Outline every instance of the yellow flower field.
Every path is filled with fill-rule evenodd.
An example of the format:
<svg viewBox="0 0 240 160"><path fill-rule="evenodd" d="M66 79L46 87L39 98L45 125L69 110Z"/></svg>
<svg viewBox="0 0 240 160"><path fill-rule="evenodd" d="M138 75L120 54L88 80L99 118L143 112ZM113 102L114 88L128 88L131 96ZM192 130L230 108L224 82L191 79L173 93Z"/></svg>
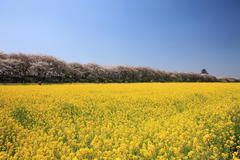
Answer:
<svg viewBox="0 0 240 160"><path fill-rule="evenodd" d="M195 160L216 160L233 159L237 160L240 155L240 83L137 83L135 84L78 84L40 85L0 85L0 159L13 160L53 160L58 159L67 160L90 159L104 159L108 160L115 159L121 160L136 159L157 159L162 160L166 159L177 160L191 159Z"/></svg>

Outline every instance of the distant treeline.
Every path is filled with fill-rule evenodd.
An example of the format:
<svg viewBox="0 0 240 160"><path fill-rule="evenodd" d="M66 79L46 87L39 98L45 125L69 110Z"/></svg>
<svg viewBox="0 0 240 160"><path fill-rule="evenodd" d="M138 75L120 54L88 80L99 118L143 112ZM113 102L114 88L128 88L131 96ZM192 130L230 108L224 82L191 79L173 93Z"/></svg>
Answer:
<svg viewBox="0 0 240 160"><path fill-rule="evenodd" d="M38 55L22 54L6 54L0 51L0 83L33 83L41 81L48 83L60 83L83 82L110 83L117 82L115 83L130 82L239 82L239 79L229 78L218 78L214 76L206 74L188 73L171 72L167 72L146 67L122 66L102 66L92 63L87 64L73 63L67 63L51 56Z"/></svg>

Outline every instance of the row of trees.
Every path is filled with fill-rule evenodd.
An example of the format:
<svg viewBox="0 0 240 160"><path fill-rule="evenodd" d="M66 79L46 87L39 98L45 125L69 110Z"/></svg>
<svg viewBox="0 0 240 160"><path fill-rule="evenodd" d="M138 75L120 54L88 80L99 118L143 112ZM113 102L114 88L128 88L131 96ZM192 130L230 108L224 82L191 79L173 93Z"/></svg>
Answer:
<svg viewBox="0 0 240 160"><path fill-rule="evenodd" d="M50 83L77 82L143 82L215 82L221 80L214 76L203 74L189 73L167 72L146 67L119 66L109 66L105 67L92 63L87 64L73 63L66 63L62 61L51 56L37 55L15 54L6 54L0 51L0 82L11 82L15 83L22 82L36 82L41 81ZM235 78L230 81L237 81ZM228 79L224 79L224 81L228 81Z"/></svg>

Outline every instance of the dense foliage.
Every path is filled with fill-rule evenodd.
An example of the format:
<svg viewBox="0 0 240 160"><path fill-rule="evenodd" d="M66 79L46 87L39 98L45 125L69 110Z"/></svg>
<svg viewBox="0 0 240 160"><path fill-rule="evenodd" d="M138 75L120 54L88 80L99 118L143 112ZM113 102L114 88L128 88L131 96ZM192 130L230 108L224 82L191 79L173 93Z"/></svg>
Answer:
<svg viewBox="0 0 240 160"><path fill-rule="evenodd" d="M167 83L163 84L159 83L133 83L129 84L73 84L51 85L0 85L0 160L53 160L57 159L66 160L98 159L103 160L152 160L154 159L163 160L226 160L230 159L239 160L240 156L240 83Z"/></svg>
<svg viewBox="0 0 240 160"><path fill-rule="evenodd" d="M5 54L2 52L0 52L0 82L35 82L40 81L52 83L65 82L204 82L227 81L237 81L237 79L220 79L210 75L204 74L189 73L167 72L146 67L119 66L101 66L93 63L89 64L69 63L65 63L65 62L50 56L37 55L15 54Z"/></svg>

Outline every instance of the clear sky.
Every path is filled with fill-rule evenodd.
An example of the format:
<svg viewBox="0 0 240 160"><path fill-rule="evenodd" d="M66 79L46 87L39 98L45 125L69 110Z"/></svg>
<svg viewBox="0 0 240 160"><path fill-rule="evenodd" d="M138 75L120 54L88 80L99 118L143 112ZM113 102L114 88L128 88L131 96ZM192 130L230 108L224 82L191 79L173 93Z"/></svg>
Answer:
<svg viewBox="0 0 240 160"><path fill-rule="evenodd" d="M103 65L115 65L120 64L125 65L148 66L154 68L168 71L191 72L200 72L202 68L206 68L211 75L223 76L240 77L240 0L37 0L0 0L0 50L7 53L16 52L42 54L51 55L66 61L67 62L75 62L86 63L93 62Z"/></svg>

